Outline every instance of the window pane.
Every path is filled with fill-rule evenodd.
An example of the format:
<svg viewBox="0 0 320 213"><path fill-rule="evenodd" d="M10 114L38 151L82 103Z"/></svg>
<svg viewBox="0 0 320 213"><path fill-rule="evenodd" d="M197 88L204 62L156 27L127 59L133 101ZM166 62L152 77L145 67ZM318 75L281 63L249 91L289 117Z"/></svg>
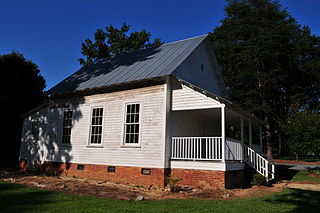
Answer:
<svg viewBox="0 0 320 213"><path fill-rule="evenodd" d="M138 143L139 141L139 134L134 134L134 136L135 140L134 138L135 143Z"/></svg>
<svg viewBox="0 0 320 213"><path fill-rule="evenodd" d="M134 128L134 131L131 133L139 133L139 124L133 124Z"/></svg>
<svg viewBox="0 0 320 213"><path fill-rule="evenodd" d="M100 144L102 140L102 131L103 113L103 108L93 108L92 111L91 120L90 143L97 144L97 143Z"/></svg>
<svg viewBox="0 0 320 213"><path fill-rule="evenodd" d="M139 118L140 104L129 104L126 106L125 125L125 135L124 142L127 143L139 143Z"/></svg>
<svg viewBox="0 0 320 213"><path fill-rule="evenodd" d="M132 134L130 134L130 143L133 143L134 135Z"/></svg>
<svg viewBox="0 0 320 213"><path fill-rule="evenodd" d="M97 125L102 125L102 117L98 117L97 119L98 119Z"/></svg>
<svg viewBox="0 0 320 213"><path fill-rule="evenodd" d="M135 115L136 114L131 114L130 117L130 123L134 123L135 121L135 117L134 119Z"/></svg>
<svg viewBox="0 0 320 213"><path fill-rule="evenodd" d="M72 113L74 113L70 110L66 111L64 111L63 116L64 114L63 121L63 130L62 143L70 143L71 134L72 120Z"/></svg>
<svg viewBox="0 0 320 213"><path fill-rule="evenodd" d="M138 123L139 121L139 114L134 114L134 123Z"/></svg>

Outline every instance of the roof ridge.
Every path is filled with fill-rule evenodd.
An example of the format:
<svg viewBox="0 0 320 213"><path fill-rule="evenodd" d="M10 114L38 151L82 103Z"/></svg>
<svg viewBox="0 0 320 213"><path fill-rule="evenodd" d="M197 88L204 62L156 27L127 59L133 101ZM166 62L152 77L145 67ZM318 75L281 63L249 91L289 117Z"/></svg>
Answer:
<svg viewBox="0 0 320 213"><path fill-rule="evenodd" d="M209 35L210 34L202 34L204 35L200 35L189 38L184 39L171 42L160 45L163 46L176 43L181 42L183 42L189 40L195 39L201 37L205 37Z"/></svg>

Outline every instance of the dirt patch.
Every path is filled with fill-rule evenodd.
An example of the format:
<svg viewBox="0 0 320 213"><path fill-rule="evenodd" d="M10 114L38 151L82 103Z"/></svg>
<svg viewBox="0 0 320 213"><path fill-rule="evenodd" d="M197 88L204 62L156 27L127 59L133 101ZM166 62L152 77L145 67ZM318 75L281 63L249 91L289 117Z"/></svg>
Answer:
<svg viewBox="0 0 320 213"><path fill-rule="evenodd" d="M320 184L300 183L290 183L285 187L295 189L307 190L312 191L316 191L320 192Z"/></svg>
<svg viewBox="0 0 320 213"><path fill-rule="evenodd" d="M320 178L320 175L314 174L308 174L309 177L313 177Z"/></svg>
<svg viewBox="0 0 320 213"><path fill-rule="evenodd" d="M223 189L194 189L188 188L176 193L172 193L167 189L160 188L153 186L145 187L136 185L124 184L120 184L104 181L95 181L86 179L82 179L70 177L51 177L38 174L11 172L0 173L0 178L8 182L19 184L23 184L28 186L35 187L47 190L52 190L75 195L88 195L112 199L127 200L133 200L142 195L147 200L178 199L223 199L244 198L248 198L268 195L277 192L281 191L284 186L283 184L277 184L271 187L263 186L256 186L246 189L235 189L231 190Z"/></svg>
<svg viewBox="0 0 320 213"><path fill-rule="evenodd" d="M236 193L235 192L235 197L242 198L248 198L259 197L268 195L272 194L276 192L280 192L283 188L284 185L282 184L275 184L271 186L254 186L250 188L246 189L235 189Z"/></svg>
<svg viewBox="0 0 320 213"><path fill-rule="evenodd" d="M320 166L320 162L310 162L300 161L290 160L286 160L274 159L274 162L278 164L291 164L295 165L297 164L304 165L319 166Z"/></svg>

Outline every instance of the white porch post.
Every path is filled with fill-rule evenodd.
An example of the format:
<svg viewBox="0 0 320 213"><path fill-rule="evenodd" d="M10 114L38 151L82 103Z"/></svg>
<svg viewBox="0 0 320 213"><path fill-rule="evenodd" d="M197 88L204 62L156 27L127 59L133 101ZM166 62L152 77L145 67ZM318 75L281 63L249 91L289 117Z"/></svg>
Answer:
<svg viewBox="0 0 320 213"><path fill-rule="evenodd" d="M240 125L241 131L241 141L244 145L244 120L242 116L241 119Z"/></svg>
<svg viewBox="0 0 320 213"><path fill-rule="evenodd" d="M249 144L250 148L252 144L252 123L250 119L249 121Z"/></svg>
<svg viewBox="0 0 320 213"><path fill-rule="evenodd" d="M225 137L225 106L222 106L221 109L221 129L222 145L222 162L225 162L225 142L226 144Z"/></svg>

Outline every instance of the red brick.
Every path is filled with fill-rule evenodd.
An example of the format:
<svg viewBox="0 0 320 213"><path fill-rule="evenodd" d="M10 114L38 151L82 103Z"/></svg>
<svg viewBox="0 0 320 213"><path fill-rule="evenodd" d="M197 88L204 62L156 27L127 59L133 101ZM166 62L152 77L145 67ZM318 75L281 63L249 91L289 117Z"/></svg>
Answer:
<svg viewBox="0 0 320 213"><path fill-rule="evenodd" d="M165 187L165 169L157 168L151 168L151 174L147 175L141 174L142 167L136 167L116 166L116 172L107 172L108 165L99 165L85 164L81 164L80 165L84 165L84 170L78 170L77 167L79 164L70 163L46 162L40 166L43 172L52 173L63 176L73 176L81 178L86 178L96 180L101 180L110 181L118 183L143 185L144 186L157 185L155 186ZM54 164L58 164L58 168L54 168Z"/></svg>

